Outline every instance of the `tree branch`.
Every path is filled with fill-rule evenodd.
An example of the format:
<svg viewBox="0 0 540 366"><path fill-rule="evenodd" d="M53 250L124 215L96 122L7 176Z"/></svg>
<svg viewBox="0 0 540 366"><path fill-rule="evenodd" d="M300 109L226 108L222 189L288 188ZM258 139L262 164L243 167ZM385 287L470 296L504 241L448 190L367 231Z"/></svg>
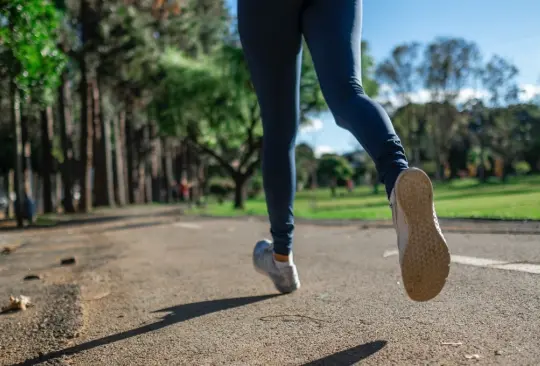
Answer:
<svg viewBox="0 0 540 366"><path fill-rule="evenodd" d="M255 160L249 165L244 174L246 177L250 177L258 166L261 161L261 159L260 155L259 155L256 160Z"/></svg>
<svg viewBox="0 0 540 366"><path fill-rule="evenodd" d="M249 161L256 152L260 151L260 150L262 146L262 137L260 137L257 141L248 145L248 149L246 153L240 163L239 167L240 169L245 166L245 164L249 162Z"/></svg>
<svg viewBox="0 0 540 366"><path fill-rule="evenodd" d="M256 113L257 111L258 102L254 101L250 108L250 114L251 120L247 132L248 137L247 140L247 151L245 156L241 159L240 164L241 169L249 160L255 151L260 148L262 144L262 140L261 138L256 141L254 139L254 130L258 121L260 120L260 113Z"/></svg>
<svg viewBox="0 0 540 366"><path fill-rule="evenodd" d="M204 153L216 159L220 165L226 169L230 174L232 176L233 176L237 173L233 167L230 164L214 151L208 147L204 145L199 143L191 138L190 137L190 142L203 153Z"/></svg>

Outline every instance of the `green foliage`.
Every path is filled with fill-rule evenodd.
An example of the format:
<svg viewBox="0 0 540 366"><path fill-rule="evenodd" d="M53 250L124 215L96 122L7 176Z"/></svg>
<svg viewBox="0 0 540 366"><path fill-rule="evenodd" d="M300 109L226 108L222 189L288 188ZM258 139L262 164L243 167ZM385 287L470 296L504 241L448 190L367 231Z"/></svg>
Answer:
<svg viewBox="0 0 540 366"><path fill-rule="evenodd" d="M421 67L422 75L424 79L424 84L439 101L455 101L458 96L460 91L476 74L478 70L480 59L480 52L478 46L474 43L461 38L438 37L425 48L423 65Z"/></svg>
<svg viewBox="0 0 540 366"><path fill-rule="evenodd" d="M491 162L494 157L493 151L489 148L482 150L477 147L473 147L468 153L467 162L473 164L477 166L483 164L486 170L492 170Z"/></svg>
<svg viewBox="0 0 540 366"><path fill-rule="evenodd" d="M531 171L531 167L529 163L525 161L518 161L520 162L516 162L513 167L517 175L525 175L527 174Z"/></svg>
<svg viewBox="0 0 540 366"><path fill-rule="evenodd" d="M518 98L519 90L517 86L516 79L519 72L516 66L509 61L495 54L486 65L482 71L482 83L489 93L490 95L490 103L495 106L500 106L503 102L510 103L516 103Z"/></svg>
<svg viewBox="0 0 540 366"><path fill-rule="evenodd" d="M305 44L304 44L302 58L302 69L300 91L300 123L303 124L308 122L310 118L309 116L321 111L327 109L327 105L321 90L309 49Z"/></svg>
<svg viewBox="0 0 540 366"><path fill-rule="evenodd" d="M174 45L191 57L198 57L202 55L209 55L216 51L229 38L230 17L223 0L190 0L183 1L181 13L160 23L158 30L160 36L158 40L163 46Z"/></svg>
<svg viewBox="0 0 540 366"><path fill-rule="evenodd" d="M53 97L52 93L59 84L59 78L66 61L65 56L57 49L57 32L59 25L59 15L54 6L47 0L10 0L0 2L0 18L4 23L0 30L0 61L8 66L9 72L14 78L17 88L27 96L32 96L33 99L50 103Z"/></svg>
<svg viewBox="0 0 540 366"><path fill-rule="evenodd" d="M159 69L158 65L160 53L154 34L156 30L153 17L150 13L140 10L134 4L128 5L121 2L112 1L105 3L99 11L100 15L99 28L100 32L86 47L87 51L91 50L97 53L99 58L99 73L101 77L125 89L144 89L152 86L152 80L158 76Z"/></svg>
<svg viewBox="0 0 540 366"><path fill-rule="evenodd" d="M400 97L402 103L410 103L410 95L415 89L418 78L419 57L419 44L415 42L397 45L392 51L391 55L378 66L376 73L379 80L392 88L396 94Z"/></svg>
<svg viewBox="0 0 540 366"><path fill-rule="evenodd" d="M318 177L321 182L329 182L335 179L339 182L342 182L346 180L351 178L354 172L353 168L350 164L344 157L334 154L326 154L321 157L317 170Z"/></svg>
<svg viewBox="0 0 540 366"><path fill-rule="evenodd" d="M249 89L249 78L247 71L239 58L241 56L236 49L223 49L221 54L213 57L201 57L197 60L188 58L180 52L169 48L163 55L161 63L165 77L156 96L156 109L159 116L160 127L163 132L170 135L189 134L210 149L217 149L221 143L228 150L239 150L247 135L246 130L250 125L252 116L257 120L258 108L254 96ZM259 137L263 131L259 128L253 130Z"/></svg>
<svg viewBox="0 0 540 366"><path fill-rule="evenodd" d="M362 41L361 48L362 46L362 62L361 66L362 74L362 83L365 93L372 98L374 98L378 95L379 89L379 85L374 76L376 67L375 62L373 58L369 52L369 45L367 41Z"/></svg>
<svg viewBox="0 0 540 366"><path fill-rule="evenodd" d="M491 180L485 184L480 183L475 179L464 179L456 180L446 183L434 183L437 203L437 212L440 218L461 218L465 217L476 218L521 219L540 219L540 211L537 206L540 201L540 175L523 177L510 177L505 185L497 180ZM345 220L346 219L392 219L392 211L388 209L388 201L384 189L380 189L378 194L374 195L370 186L357 186L353 194L338 194L331 198L326 189L307 192L301 192L296 195L295 208L295 216L300 218ZM264 200L254 200L246 202L246 212L234 211L227 206L209 205L203 212L207 214L224 216L243 215L247 212L251 215L267 215L267 209ZM313 198L316 197L317 205L313 205ZM338 193L342 193L345 189L338 189Z"/></svg>
<svg viewBox="0 0 540 366"><path fill-rule="evenodd" d="M316 168L318 163L313 150L309 145L305 143L301 143L296 146L296 172L298 184L301 186L305 186L308 182L311 175Z"/></svg>
<svg viewBox="0 0 540 366"><path fill-rule="evenodd" d="M412 103L408 103L396 109L392 115L392 121L397 132L403 142L406 149L410 150L414 147L419 147L423 138L426 134L427 124L427 109L425 105ZM413 155L410 151L408 155Z"/></svg>
<svg viewBox="0 0 540 366"><path fill-rule="evenodd" d="M251 178L249 183L247 192L247 196L249 199L253 199L257 197L262 193L263 189L263 182L262 175L260 174L256 174Z"/></svg>
<svg viewBox="0 0 540 366"><path fill-rule="evenodd" d="M429 162L424 162L422 165L422 169L431 177L436 176L437 166L436 162L432 161L427 161Z"/></svg>
<svg viewBox="0 0 540 366"><path fill-rule="evenodd" d="M253 174L260 160L260 150L262 142L262 125L259 107L242 49L232 45L225 45L212 55L199 57L195 60L176 50L167 49L160 62L164 77L158 91L154 96L154 106L162 132L171 136L186 135L204 153L216 160L236 179ZM301 91L303 95L302 118L323 108L324 104L314 71L308 56L306 56L306 71L302 80Z"/></svg>
<svg viewBox="0 0 540 366"><path fill-rule="evenodd" d="M209 183L209 193L217 197L221 204L227 196L231 194L234 190L234 182L229 179L221 178L212 178Z"/></svg>

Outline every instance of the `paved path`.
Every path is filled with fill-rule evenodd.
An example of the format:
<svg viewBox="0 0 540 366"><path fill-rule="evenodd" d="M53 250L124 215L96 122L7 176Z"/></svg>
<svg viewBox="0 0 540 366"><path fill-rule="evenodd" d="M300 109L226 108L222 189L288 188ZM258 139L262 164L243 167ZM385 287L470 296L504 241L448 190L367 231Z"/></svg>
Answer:
<svg viewBox="0 0 540 366"><path fill-rule="evenodd" d="M416 303L408 300L402 287L395 247L395 233L388 229L360 229L356 226L327 227L303 225L297 230L295 255L303 287L293 295L277 296L271 282L253 271L251 263L251 249L256 239L267 235L267 226L256 220L196 220L184 221L157 219L150 222L142 220L88 229L75 229L60 241L59 233L49 232L28 239L29 244L12 255L12 262L0 261L7 279L20 275L17 269L27 262L48 275L43 285L68 286L74 283L80 290L80 304L82 324L69 341L39 342L41 332L34 333L34 345L7 352L15 341L0 341L1 364L13 364L29 359L26 364L121 365L351 365L357 362L369 365L479 364L540 365L540 274L535 273L540 257L540 235L447 234L454 260L449 282L441 295L429 303ZM0 329L18 329L15 324L35 312L46 312L38 306L25 312L0 316ZM75 253L80 261L73 268L58 268L50 264L66 253ZM39 284L19 284L10 290L38 291Z"/></svg>

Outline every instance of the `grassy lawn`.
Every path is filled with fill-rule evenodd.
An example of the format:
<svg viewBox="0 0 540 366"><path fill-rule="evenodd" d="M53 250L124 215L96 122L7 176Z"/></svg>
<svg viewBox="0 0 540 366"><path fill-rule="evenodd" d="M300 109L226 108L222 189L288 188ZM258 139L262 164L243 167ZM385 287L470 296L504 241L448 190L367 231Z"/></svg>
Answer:
<svg viewBox="0 0 540 366"><path fill-rule="evenodd" d="M473 179L467 179L435 185L435 196L437 212L440 217L521 219L535 219L540 220L540 176L510 178L506 184L495 179L483 184ZM374 195L370 187L364 186L357 187L351 195L343 189L338 190L338 197L332 198L329 189L301 192L297 194L295 205L295 216L303 218L330 219L390 219L391 215L385 195L384 186L380 185L380 194ZM198 214L202 213L219 216L267 215L264 197L247 201L245 211L233 210L231 202L227 202L222 205L215 203L209 203L206 209L194 210L193 213Z"/></svg>

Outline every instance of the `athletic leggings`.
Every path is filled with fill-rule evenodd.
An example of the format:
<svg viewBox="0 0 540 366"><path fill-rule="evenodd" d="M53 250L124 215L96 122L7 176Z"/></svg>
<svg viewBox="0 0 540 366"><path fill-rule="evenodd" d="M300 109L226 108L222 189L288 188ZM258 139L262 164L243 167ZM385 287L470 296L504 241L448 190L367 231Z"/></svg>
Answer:
<svg viewBox="0 0 540 366"><path fill-rule="evenodd" d="M362 0L238 0L238 25L241 40L261 110L264 133L263 141L262 162L264 187L275 253L287 255L291 252L294 226L293 205L296 187L295 146L299 122L299 92L303 35L310 50L322 91L337 124L351 132L375 162L379 176L389 195L400 172L409 167L404 150L388 116L381 106L365 95L361 81L361 34Z"/></svg>

